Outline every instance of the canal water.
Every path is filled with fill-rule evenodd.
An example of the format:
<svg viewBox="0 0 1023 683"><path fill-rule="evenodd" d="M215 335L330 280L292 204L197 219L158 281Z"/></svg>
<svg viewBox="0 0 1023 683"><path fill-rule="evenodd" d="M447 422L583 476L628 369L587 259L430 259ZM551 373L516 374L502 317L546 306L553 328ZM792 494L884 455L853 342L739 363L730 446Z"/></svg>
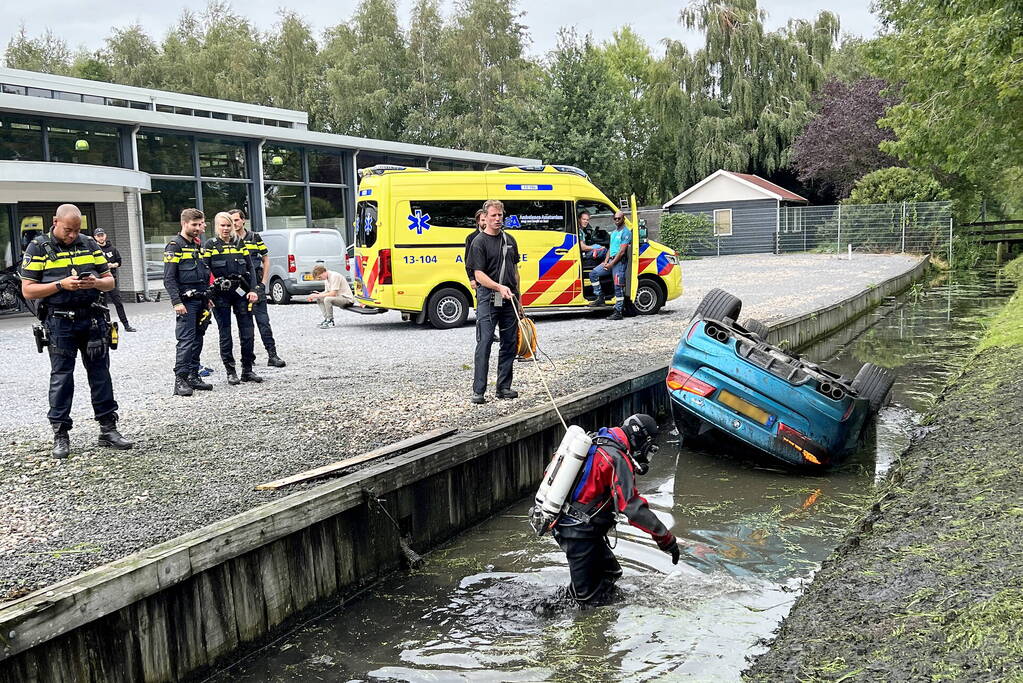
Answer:
<svg viewBox="0 0 1023 683"><path fill-rule="evenodd" d="M738 680L749 656L758 653L788 610L801 588L872 500L874 486L909 443L920 419L946 381L957 372L1011 287L988 273L918 286L802 354L851 375L866 361L894 369L898 377L891 404L880 413L876 430L858 454L836 470L822 476L794 475L726 454L679 449L674 435L664 434L657 460L638 486L658 515L675 531L684 553L677 567L644 534L628 526L610 540L625 570L616 604L590 611L579 611L564 596L568 575L563 555L550 537L535 538L525 517L530 501L523 501L430 554L420 570L393 575L360 598L331 610L213 677L217 682L371 681L559 681Z"/></svg>

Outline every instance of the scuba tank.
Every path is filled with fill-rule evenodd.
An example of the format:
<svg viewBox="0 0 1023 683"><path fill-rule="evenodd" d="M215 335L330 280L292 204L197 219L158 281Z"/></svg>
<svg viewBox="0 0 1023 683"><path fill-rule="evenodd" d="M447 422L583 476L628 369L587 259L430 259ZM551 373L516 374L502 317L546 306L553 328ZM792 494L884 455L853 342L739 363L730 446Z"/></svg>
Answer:
<svg viewBox="0 0 1023 683"><path fill-rule="evenodd" d="M567 431L545 472L535 497L535 503L529 514L531 524L539 537L551 530L565 507L568 498L592 444L592 438L581 428L573 424Z"/></svg>

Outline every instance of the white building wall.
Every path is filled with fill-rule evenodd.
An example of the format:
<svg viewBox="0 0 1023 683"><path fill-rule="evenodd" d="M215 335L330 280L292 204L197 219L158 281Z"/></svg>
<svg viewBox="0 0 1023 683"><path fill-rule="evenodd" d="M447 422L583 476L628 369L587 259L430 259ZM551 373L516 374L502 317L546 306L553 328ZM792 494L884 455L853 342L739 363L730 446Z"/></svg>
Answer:
<svg viewBox="0 0 1023 683"><path fill-rule="evenodd" d="M690 204L711 203L730 201L753 200L761 200L768 198L763 191L759 191L726 175L721 175L697 189L676 203L686 205Z"/></svg>

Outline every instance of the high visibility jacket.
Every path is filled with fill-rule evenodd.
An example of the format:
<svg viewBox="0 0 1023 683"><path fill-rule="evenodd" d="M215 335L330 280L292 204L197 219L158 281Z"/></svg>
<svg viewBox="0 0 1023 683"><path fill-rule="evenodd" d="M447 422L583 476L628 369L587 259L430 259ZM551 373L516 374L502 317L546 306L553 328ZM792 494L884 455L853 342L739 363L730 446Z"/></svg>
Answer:
<svg viewBox="0 0 1023 683"><path fill-rule="evenodd" d="M210 272L204 258L204 252L200 246L178 234L167 244L164 250L164 286L174 306L182 303L182 293L192 289L202 292L208 288L209 284Z"/></svg>
<svg viewBox="0 0 1023 683"><path fill-rule="evenodd" d="M248 292L255 292L255 284L254 269L247 249L244 242L233 240L227 243L219 238L211 238L204 246L204 258L215 279L226 277L239 280L243 288Z"/></svg>
<svg viewBox="0 0 1023 683"><path fill-rule="evenodd" d="M246 250L250 258L257 282L261 282L263 275L263 257L268 255L268 249L259 234L253 231L247 231L242 240Z"/></svg>
<svg viewBox="0 0 1023 683"><path fill-rule="evenodd" d="M50 283L58 281L70 276L90 274L99 277L109 272L109 266L101 248L92 238L80 234L76 240L70 245L61 244L51 232L34 239L26 248L19 271L22 278L31 282ZM83 289L73 291L63 290L44 298L47 304L59 307L86 307L99 300L101 292L96 289Z"/></svg>

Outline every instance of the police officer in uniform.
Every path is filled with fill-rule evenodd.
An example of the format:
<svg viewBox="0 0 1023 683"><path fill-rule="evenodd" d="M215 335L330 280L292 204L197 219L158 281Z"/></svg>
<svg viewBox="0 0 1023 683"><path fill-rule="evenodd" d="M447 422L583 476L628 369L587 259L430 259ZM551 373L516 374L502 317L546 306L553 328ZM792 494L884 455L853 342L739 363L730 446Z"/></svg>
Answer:
<svg viewBox="0 0 1023 683"><path fill-rule="evenodd" d="M204 247L204 256L214 278L212 289L213 293L214 314L219 330L221 358L225 365L229 385L236 385L240 382L262 382L262 378L251 370L255 359L254 348L254 320L249 306L257 301L255 271L244 243L235 240L233 219L229 213L221 212L214 217L215 237L207 241ZM242 369L240 380L236 370L231 332L231 319L232 311L238 323Z"/></svg>
<svg viewBox="0 0 1023 683"><path fill-rule="evenodd" d="M114 281L102 251L94 240L81 234L81 213L75 205L63 204L56 210L51 231L34 239L26 248L20 270L24 299L40 301L38 313L49 336L49 353L51 366L48 417L54 433L53 457L66 458L70 452L69 431L73 424L70 415L74 390L75 356L80 352L87 375L95 418L100 424L99 445L127 450L134 444L122 437L117 428L118 415L109 368L110 323L108 310L99 302L100 294L112 290Z"/></svg>
<svg viewBox="0 0 1023 683"><path fill-rule="evenodd" d="M174 395L191 396L194 390L212 390L212 385L203 381L198 374L205 330L208 325L209 288L210 274L199 240L205 229L204 213L195 208L185 208L180 215L181 230L166 246L164 252L164 286L170 298L177 318L175 327L176 345Z"/></svg>
<svg viewBox="0 0 1023 683"><path fill-rule="evenodd" d="M285 367L287 363L277 355L275 342L267 308L266 289L269 266L269 255L267 247L258 233L245 229L245 214L239 208L229 212L233 220L235 238L241 241L245 246L255 270L257 292L258 300L251 306L255 323L258 328L262 342L268 356L267 365L271 367Z"/></svg>
<svg viewBox="0 0 1023 683"><path fill-rule="evenodd" d="M113 304L123 327L126 332L133 332L138 331L128 322L118 285L118 275L123 262L118 249L108 241L104 228L97 228L94 232L94 238L99 245L104 254L115 280L115 287L104 294L106 302Z"/></svg>

